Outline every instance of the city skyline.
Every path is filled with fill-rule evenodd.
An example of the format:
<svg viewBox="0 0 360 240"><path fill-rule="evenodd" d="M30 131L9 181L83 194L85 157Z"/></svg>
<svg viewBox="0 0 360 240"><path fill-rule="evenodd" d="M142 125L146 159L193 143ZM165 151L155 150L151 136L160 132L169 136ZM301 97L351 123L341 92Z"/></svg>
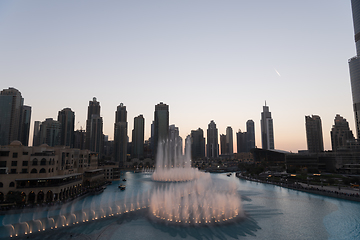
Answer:
<svg viewBox="0 0 360 240"><path fill-rule="evenodd" d="M248 2L243 1L209 2L200 1L195 3L188 1L168 3L157 1L150 4L144 1L139 3L112 2L105 4L93 2L86 5L69 1L58 3L23 2L1 1L0 6L0 30L4 36L0 41L2 90L12 86L20 91L27 105L32 107L30 134L30 146L32 142L34 122L51 118L56 119L58 111L70 107L75 113L75 129L86 128L87 101L95 97L101 102L104 134L113 139L114 110L122 101L128 108L128 135L130 139L133 122L129 120L142 113L145 120L145 140L150 137L150 124L153 120L154 105L163 102L169 105L169 123L179 127L180 136L184 139L192 130L203 129L205 139L207 126L211 119L215 121L220 134L225 134L226 126L231 126L234 132L246 130L246 121L252 119L255 124L255 145L261 148L260 114L265 99L270 106L274 123L275 148L294 152L307 149L304 115L320 115L322 122L325 150L331 150L330 132L334 117L339 114L348 120L350 128L355 134L355 129L348 61L356 53L350 1L334 2L325 1L308 2L268 1ZM234 152L236 152L236 141L234 136Z"/></svg>

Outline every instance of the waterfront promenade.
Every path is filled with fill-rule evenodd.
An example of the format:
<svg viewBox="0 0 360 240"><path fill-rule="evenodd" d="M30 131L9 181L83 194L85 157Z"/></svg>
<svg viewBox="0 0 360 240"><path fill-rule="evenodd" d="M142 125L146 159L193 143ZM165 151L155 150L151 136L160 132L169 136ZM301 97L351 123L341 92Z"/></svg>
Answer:
<svg viewBox="0 0 360 240"><path fill-rule="evenodd" d="M286 188L299 191L320 195L337 198L343 199L347 200L360 202L360 193L358 188L345 187L331 186L322 186L303 183L300 182L292 183L275 182L271 181L258 179L244 176L238 173L236 175L238 178L262 183L275 185Z"/></svg>

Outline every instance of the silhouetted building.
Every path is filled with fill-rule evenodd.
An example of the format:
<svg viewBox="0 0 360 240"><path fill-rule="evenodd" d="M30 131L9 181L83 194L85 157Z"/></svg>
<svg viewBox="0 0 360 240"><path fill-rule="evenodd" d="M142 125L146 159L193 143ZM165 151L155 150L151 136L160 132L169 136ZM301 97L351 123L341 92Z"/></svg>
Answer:
<svg viewBox="0 0 360 240"><path fill-rule="evenodd" d="M40 126L41 122L39 121L35 121L34 124L33 139L32 147L33 146L39 146L40 144Z"/></svg>
<svg viewBox="0 0 360 240"><path fill-rule="evenodd" d="M182 139L179 135L179 128L177 127L174 124L169 126L168 147L169 145L169 156L174 163L174 160L179 158L179 157L183 155L182 147L183 147L182 143Z"/></svg>
<svg viewBox="0 0 360 240"><path fill-rule="evenodd" d="M248 147L247 138L247 132L241 132L240 128L239 130L236 135L237 135L237 153L239 153L248 152L247 147Z"/></svg>
<svg viewBox="0 0 360 240"><path fill-rule="evenodd" d="M75 113L69 108L64 108L64 109L58 112L58 120L61 124L62 129L61 130L61 136L60 145L66 146L70 146L72 149L74 146L74 131L75 117Z"/></svg>
<svg viewBox="0 0 360 240"><path fill-rule="evenodd" d="M85 149L86 134L85 130L79 129L81 130L76 130L74 133L74 148L83 150L84 149Z"/></svg>
<svg viewBox="0 0 360 240"><path fill-rule="evenodd" d="M227 139L225 134L220 134L220 145L221 155L227 155L228 153L228 148Z"/></svg>
<svg viewBox="0 0 360 240"><path fill-rule="evenodd" d="M100 118L100 104L96 99L94 96L93 101L89 101L88 112L86 124L86 135L85 148L94 152L95 152L99 153L99 157L101 157L103 146L103 142L104 138L103 133L103 120L101 116Z"/></svg>
<svg viewBox="0 0 360 240"><path fill-rule="evenodd" d="M332 149L333 151L337 151L337 149L346 147L347 146L349 141L353 141L355 140L352 132L349 127L349 125L345 118L341 117L338 113L334 120L334 124L331 131L331 137Z"/></svg>
<svg viewBox="0 0 360 240"><path fill-rule="evenodd" d="M128 150L127 149L128 138L127 133L127 115L126 106L124 106L122 102L118 107L117 105L117 110L115 113L114 135L114 160L118 163L120 168L124 167L126 165L127 155Z"/></svg>
<svg viewBox="0 0 360 240"><path fill-rule="evenodd" d="M49 145L47 146L53 147L61 145L60 143L61 135L61 123L52 119L53 118L47 118L46 120L41 123L40 128L39 134L40 138L40 145L45 144Z"/></svg>
<svg viewBox="0 0 360 240"><path fill-rule="evenodd" d="M251 152L249 151L253 148L255 148L255 130L254 121L252 120L248 120L246 123L246 130L247 128L246 137L247 147L246 152Z"/></svg>
<svg viewBox="0 0 360 240"><path fill-rule="evenodd" d="M208 125L207 134L207 143L206 147L207 149L207 157L210 158L215 158L219 157L219 153L218 136L218 130L214 121L212 119L211 121Z"/></svg>
<svg viewBox="0 0 360 240"><path fill-rule="evenodd" d="M226 129L226 139L227 149L227 153L228 155L232 155L234 153L233 150L233 131L231 127L229 125Z"/></svg>
<svg viewBox="0 0 360 240"><path fill-rule="evenodd" d="M356 0L351 1L352 6L352 10L354 30L355 36L356 50L357 52L356 56L348 60L349 65L351 84L353 103L353 107L355 118L355 124L356 128L357 138L360 138L360 13L360 1Z"/></svg>
<svg viewBox="0 0 360 240"><path fill-rule="evenodd" d="M135 158L143 158L144 156L144 140L145 120L143 116L143 115L140 115L134 118L134 128L132 132L132 157Z"/></svg>
<svg viewBox="0 0 360 240"><path fill-rule="evenodd" d="M193 160L198 159L205 158L205 140L203 132L204 131L200 128L196 129L198 130L192 130L191 133L190 138L191 136L191 156Z"/></svg>
<svg viewBox="0 0 360 240"><path fill-rule="evenodd" d="M21 122L20 131L20 137L19 139L21 143L25 146L28 146L29 140L29 136L31 120L31 107L29 106L25 106L25 104L22 108Z"/></svg>
<svg viewBox="0 0 360 240"><path fill-rule="evenodd" d="M309 153L317 153L322 152L324 151L323 140L322 128L321 119L320 117L316 115L311 115L313 116L305 116L306 133L307 139L307 144Z"/></svg>
<svg viewBox="0 0 360 240"><path fill-rule="evenodd" d="M154 137L153 148L154 146L153 152L156 154L159 141L163 141L167 140L168 136L169 126L169 106L165 104L161 102L155 106L154 119Z"/></svg>
<svg viewBox="0 0 360 240"><path fill-rule="evenodd" d="M0 93L0 145L7 145L16 140L21 141L24 146L28 145L29 132L29 128L31 113L31 107L23 105L24 100L21 95L20 91L14 88L3 89Z"/></svg>
<svg viewBox="0 0 360 240"><path fill-rule="evenodd" d="M265 106L263 106L263 111L261 114L261 127L262 145L262 149L266 149L271 150L269 149L274 149L274 137L273 124L273 120L271 116L271 112L269 112L269 107L267 106L265 101Z"/></svg>

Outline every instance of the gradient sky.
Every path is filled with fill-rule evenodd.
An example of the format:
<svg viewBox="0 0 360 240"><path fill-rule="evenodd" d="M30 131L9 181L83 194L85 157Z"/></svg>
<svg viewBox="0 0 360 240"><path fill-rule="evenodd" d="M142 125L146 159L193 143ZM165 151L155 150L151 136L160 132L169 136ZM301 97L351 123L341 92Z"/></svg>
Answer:
<svg viewBox="0 0 360 240"><path fill-rule="evenodd" d="M76 114L76 129L85 128L88 103L95 96L101 104L101 113L104 123L104 133L113 139L115 112L117 106L122 102L128 109L128 133L130 140L134 117L143 114L145 121L145 138L150 137L150 125L153 120L155 105L162 101L170 106L170 123L179 127L181 136L185 139L192 129L203 128L206 137L207 126L212 119L216 123L220 134L224 134L227 126L232 126L234 133L234 151L236 147L236 132L240 129L246 132L245 123L249 118L255 121L256 145L261 148L260 117L265 100L270 108L274 122L275 148L295 152L300 149L307 149L305 129L305 115L318 114L322 120L325 149L331 150L330 131L337 113L349 121L351 130L355 133L348 60L356 54L350 0L306 0L300 1L278 0L225 0L221 1L201 0L162 1L158 0L104 1L75 1L71 0L53 1L31 1L1 0L0 5L0 89L14 87L21 91L27 105L32 106L32 121L30 142L32 142L33 122L57 117L58 111L69 106Z"/></svg>

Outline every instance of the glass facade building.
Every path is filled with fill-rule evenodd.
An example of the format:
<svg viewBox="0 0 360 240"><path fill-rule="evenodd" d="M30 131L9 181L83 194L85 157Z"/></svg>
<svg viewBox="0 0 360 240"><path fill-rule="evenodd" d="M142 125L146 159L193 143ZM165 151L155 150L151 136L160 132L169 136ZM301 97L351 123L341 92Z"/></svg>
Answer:
<svg viewBox="0 0 360 240"><path fill-rule="evenodd" d="M349 66L351 83L353 102L353 108L355 117L355 121L357 137L359 138L360 134L360 0L351 0L353 20L354 27L355 39L357 55L349 60Z"/></svg>

